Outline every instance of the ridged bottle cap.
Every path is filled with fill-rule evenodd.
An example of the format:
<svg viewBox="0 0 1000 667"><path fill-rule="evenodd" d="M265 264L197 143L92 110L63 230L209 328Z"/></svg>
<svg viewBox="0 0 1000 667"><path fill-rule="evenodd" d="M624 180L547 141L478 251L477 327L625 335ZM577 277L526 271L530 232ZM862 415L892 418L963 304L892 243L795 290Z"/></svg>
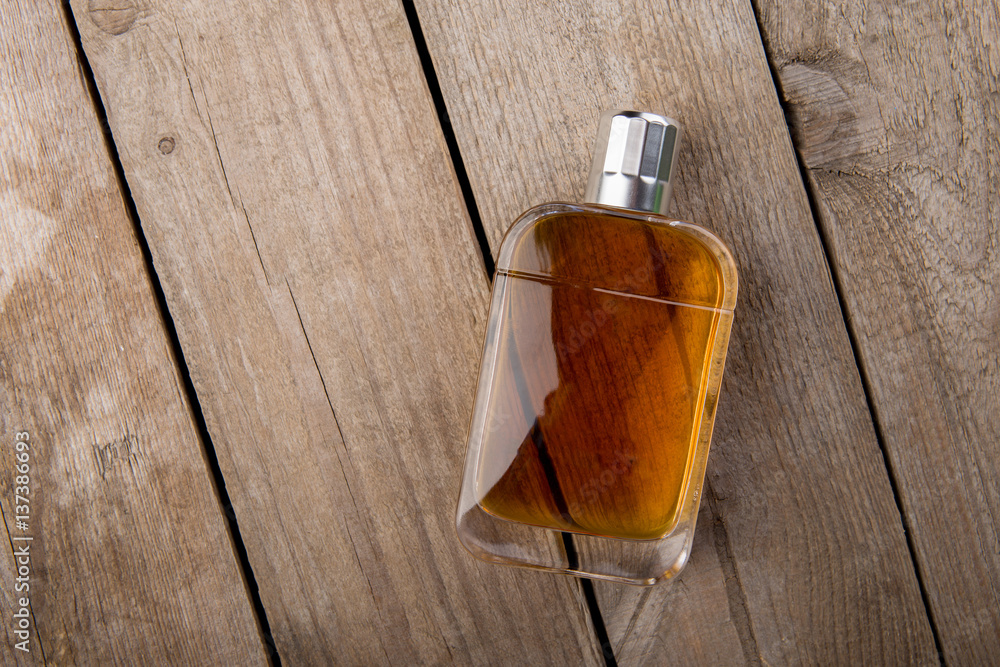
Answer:
<svg viewBox="0 0 1000 667"><path fill-rule="evenodd" d="M646 112L618 110L604 112L600 119L592 166L584 198L585 202L658 213L665 216L669 204L681 130L680 125L673 119Z"/></svg>

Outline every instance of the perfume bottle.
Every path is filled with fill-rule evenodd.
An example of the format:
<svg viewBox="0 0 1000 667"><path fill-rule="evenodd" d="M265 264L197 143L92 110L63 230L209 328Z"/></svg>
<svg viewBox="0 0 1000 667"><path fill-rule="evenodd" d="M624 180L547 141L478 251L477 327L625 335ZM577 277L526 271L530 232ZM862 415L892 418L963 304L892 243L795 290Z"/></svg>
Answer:
<svg viewBox="0 0 1000 667"><path fill-rule="evenodd" d="M472 554L487 561L636 584L651 584L678 574L690 553L736 297L737 275L731 254L717 237L699 226L666 218L681 133L675 120L646 112L610 111L602 115L584 204L548 203L528 210L508 230L499 252L457 515L459 539Z"/></svg>

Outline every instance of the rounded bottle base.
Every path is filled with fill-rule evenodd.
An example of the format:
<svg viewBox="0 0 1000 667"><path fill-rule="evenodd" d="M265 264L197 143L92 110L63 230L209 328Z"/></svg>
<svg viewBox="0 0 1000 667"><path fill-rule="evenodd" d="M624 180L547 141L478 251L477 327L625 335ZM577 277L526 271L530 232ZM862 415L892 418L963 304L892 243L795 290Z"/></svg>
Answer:
<svg viewBox="0 0 1000 667"><path fill-rule="evenodd" d="M690 554L694 531L694 516L678 525L672 533L657 540L630 540L567 532L508 521L488 513L476 502L460 509L457 524L457 531L462 544L473 556L488 562L635 585L651 585L676 576L685 565Z"/></svg>

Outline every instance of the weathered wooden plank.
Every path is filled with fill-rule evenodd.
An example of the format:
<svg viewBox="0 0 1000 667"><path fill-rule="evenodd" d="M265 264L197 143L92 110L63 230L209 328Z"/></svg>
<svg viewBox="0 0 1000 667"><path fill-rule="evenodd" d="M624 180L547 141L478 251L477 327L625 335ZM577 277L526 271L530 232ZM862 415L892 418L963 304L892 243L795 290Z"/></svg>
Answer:
<svg viewBox="0 0 1000 667"><path fill-rule="evenodd" d="M762 26L790 112L798 149L806 167L878 419L888 458L894 472L945 657L952 664L988 664L1000 654L1000 542L997 519L1000 514L1000 365L997 244L1000 215L1000 55L995 46L1000 27L997 3L991 1L908 3L902 8L887 2L765 2L761 3Z"/></svg>
<svg viewBox="0 0 1000 667"><path fill-rule="evenodd" d="M90 97L81 76L74 45L58 2L5 2L0 5L0 247L0 500L5 524L3 543L17 551L28 545L28 591L17 591L13 558L6 551L0 576L5 663L43 664L177 664L265 663L265 651L181 384L157 304ZM12 620L21 596L30 596L30 654L15 648ZM20 431L29 443L28 493L14 487L14 443ZM27 531L16 523L15 490L27 498Z"/></svg>
<svg viewBox="0 0 1000 667"><path fill-rule="evenodd" d="M454 507L486 308L488 282L401 7L391 2L289 2L278 5L150 2L128 12L104 13L82 0L72 3L125 169L231 495L280 656L292 664L420 664L512 661L594 663L601 660L584 605L572 581L491 567L468 558L454 535Z"/></svg>
<svg viewBox="0 0 1000 667"><path fill-rule="evenodd" d="M700 647L722 633L714 660L789 663L923 662L936 660L933 640L849 341L749 3L661 3L631 7L613 3L464 3L441 0L417 0L416 5L493 251L505 229L523 208L548 200L579 200L587 173L596 118L605 107L636 108L667 112L688 128L673 211L718 232L731 243L741 271L740 298L708 475L707 501L713 520L702 522L701 551L715 547L718 555L696 554L697 568L646 595L601 585L597 594L622 662L661 662L666 640L677 663L705 659ZM704 619L676 633L678 619ZM729 609L714 602L726 595Z"/></svg>

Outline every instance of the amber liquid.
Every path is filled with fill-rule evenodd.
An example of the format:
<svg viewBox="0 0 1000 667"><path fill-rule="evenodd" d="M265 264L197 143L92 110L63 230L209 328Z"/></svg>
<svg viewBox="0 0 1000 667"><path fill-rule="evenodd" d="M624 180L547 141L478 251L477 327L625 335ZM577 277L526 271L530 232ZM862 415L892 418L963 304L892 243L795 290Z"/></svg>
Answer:
<svg viewBox="0 0 1000 667"><path fill-rule="evenodd" d="M722 297L718 263L702 243L671 226L591 214L561 214L539 222L498 272L494 289L503 290L497 353L477 482L481 508L500 518L559 530L630 539L655 539L669 533L676 523L687 485L705 401L708 369L720 318L731 315L718 307Z"/></svg>

